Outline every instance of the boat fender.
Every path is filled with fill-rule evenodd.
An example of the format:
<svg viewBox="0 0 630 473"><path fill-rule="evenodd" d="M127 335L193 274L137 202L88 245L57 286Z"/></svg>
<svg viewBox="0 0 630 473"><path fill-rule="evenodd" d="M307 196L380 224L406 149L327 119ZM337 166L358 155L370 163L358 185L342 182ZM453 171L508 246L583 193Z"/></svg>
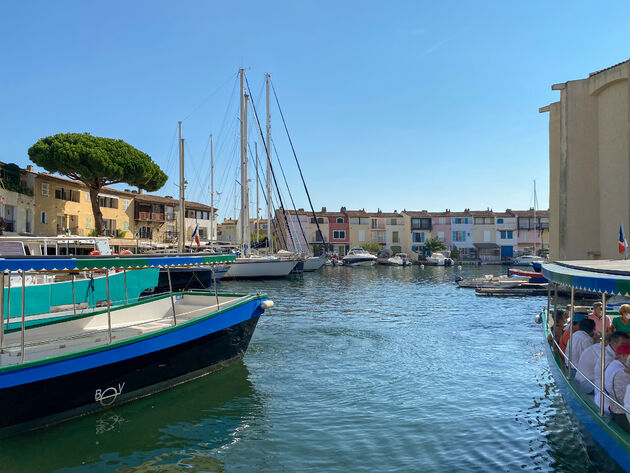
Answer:
<svg viewBox="0 0 630 473"><path fill-rule="evenodd" d="M260 305L260 307L264 310L266 310L271 308L274 306L274 302L271 300L264 300Z"/></svg>
<svg viewBox="0 0 630 473"><path fill-rule="evenodd" d="M424 264L422 264L420 265L421 269L424 269L425 265L424 267Z"/></svg>
<svg viewBox="0 0 630 473"><path fill-rule="evenodd" d="M542 315L542 311L535 316L535 323L537 324L541 324L543 320Z"/></svg>
<svg viewBox="0 0 630 473"><path fill-rule="evenodd" d="M464 280L463 279L463 277L461 276L457 276L455 280L456 282Z"/></svg>

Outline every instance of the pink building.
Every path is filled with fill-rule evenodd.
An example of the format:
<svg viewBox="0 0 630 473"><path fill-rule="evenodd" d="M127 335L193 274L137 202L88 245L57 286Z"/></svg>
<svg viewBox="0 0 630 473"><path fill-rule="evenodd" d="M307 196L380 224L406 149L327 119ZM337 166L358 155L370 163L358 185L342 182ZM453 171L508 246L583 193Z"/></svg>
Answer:
<svg viewBox="0 0 630 473"><path fill-rule="evenodd" d="M516 210L512 212L517 216L517 250L518 254L540 254L541 250L545 251L549 250L549 210L535 210L533 208L525 211Z"/></svg>
<svg viewBox="0 0 630 473"><path fill-rule="evenodd" d="M430 212L432 222L431 237L433 238L438 237L447 249L452 249L452 234L451 217L453 216L449 208L442 212Z"/></svg>

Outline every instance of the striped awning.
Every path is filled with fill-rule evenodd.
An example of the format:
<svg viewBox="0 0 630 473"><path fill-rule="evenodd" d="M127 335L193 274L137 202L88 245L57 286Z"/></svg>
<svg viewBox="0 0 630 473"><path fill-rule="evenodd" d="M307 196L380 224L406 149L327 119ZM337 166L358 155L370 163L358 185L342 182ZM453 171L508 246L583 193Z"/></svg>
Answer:
<svg viewBox="0 0 630 473"><path fill-rule="evenodd" d="M610 295L621 295L626 296L630 295L630 264L626 261L577 261L573 262L557 262L542 265L542 274L550 281L557 284L596 293L604 293Z"/></svg>
<svg viewBox="0 0 630 473"><path fill-rule="evenodd" d="M8 257L0 258L0 271L47 271L51 272L58 271L62 272L110 269L133 269L157 267L177 267L198 266L233 263L236 259L236 255L229 254L225 255L205 255L201 256L185 255L128 255L108 256L44 257L38 256L28 257Z"/></svg>

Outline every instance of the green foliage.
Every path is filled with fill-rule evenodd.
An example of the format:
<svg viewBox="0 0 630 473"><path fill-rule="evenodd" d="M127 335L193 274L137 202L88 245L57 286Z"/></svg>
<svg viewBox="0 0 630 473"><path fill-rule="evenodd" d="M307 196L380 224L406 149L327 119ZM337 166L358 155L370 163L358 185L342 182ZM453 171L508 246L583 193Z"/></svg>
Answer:
<svg viewBox="0 0 630 473"><path fill-rule="evenodd" d="M381 251L381 247L382 246L377 243L373 242L365 242L360 245L364 250L365 250L371 253L378 253Z"/></svg>
<svg viewBox="0 0 630 473"><path fill-rule="evenodd" d="M13 163L8 163L2 167L1 174L3 188L9 191L20 193L31 196L33 196L33 190L27 187L22 185L21 179L21 175L19 166Z"/></svg>
<svg viewBox="0 0 630 473"><path fill-rule="evenodd" d="M116 232L116 238L125 238L125 237L127 233L126 231L122 231L117 229Z"/></svg>
<svg viewBox="0 0 630 473"><path fill-rule="evenodd" d="M63 133L39 139L28 151L28 155L33 162L50 172L57 173L82 181L91 188L98 189L106 185L123 182L150 191L155 191L161 188L166 182L168 177L149 156L121 140L93 136L87 133Z"/></svg>
<svg viewBox="0 0 630 473"><path fill-rule="evenodd" d="M459 260L460 254L459 255L459 250L455 249L454 248L451 252L451 258L454 260Z"/></svg>
<svg viewBox="0 0 630 473"><path fill-rule="evenodd" d="M429 239L425 242L425 249L431 252L433 252L445 250L445 247L441 240L438 237L434 237Z"/></svg>
<svg viewBox="0 0 630 473"><path fill-rule="evenodd" d="M90 236L94 237L99 236L98 230L94 229L92 230L88 233L88 236Z"/></svg>

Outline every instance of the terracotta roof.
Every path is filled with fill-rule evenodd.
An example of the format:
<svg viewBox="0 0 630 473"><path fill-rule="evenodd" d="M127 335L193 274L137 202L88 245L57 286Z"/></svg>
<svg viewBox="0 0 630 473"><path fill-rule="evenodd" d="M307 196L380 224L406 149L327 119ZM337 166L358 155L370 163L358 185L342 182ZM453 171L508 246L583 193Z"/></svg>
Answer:
<svg viewBox="0 0 630 473"><path fill-rule="evenodd" d="M534 215L534 209L530 209L528 210L513 210L514 214L518 217L533 217ZM547 210L536 210L536 216L539 217L549 217L549 211Z"/></svg>
<svg viewBox="0 0 630 473"><path fill-rule="evenodd" d="M383 212L379 213L370 213L371 216L388 217L397 217L402 218L402 214L397 212Z"/></svg>
<svg viewBox="0 0 630 473"><path fill-rule="evenodd" d="M404 211L403 213L411 217L412 218L431 218L431 214L425 210L421 210L423 211Z"/></svg>
<svg viewBox="0 0 630 473"><path fill-rule="evenodd" d="M626 63L630 62L630 59L628 59L603 69L598 70L589 74L589 77L591 77L600 73L616 67Z"/></svg>
<svg viewBox="0 0 630 473"><path fill-rule="evenodd" d="M471 211L464 211L460 212L450 212L450 216L453 217L468 217L472 216L470 212Z"/></svg>
<svg viewBox="0 0 630 473"><path fill-rule="evenodd" d="M470 215L474 217L494 217L495 213L491 210L479 211L472 210L474 211L470 211Z"/></svg>
<svg viewBox="0 0 630 473"><path fill-rule="evenodd" d="M359 210L346 210L345 213L348 217L369 217L370 215L363 209Z"/></svg>

